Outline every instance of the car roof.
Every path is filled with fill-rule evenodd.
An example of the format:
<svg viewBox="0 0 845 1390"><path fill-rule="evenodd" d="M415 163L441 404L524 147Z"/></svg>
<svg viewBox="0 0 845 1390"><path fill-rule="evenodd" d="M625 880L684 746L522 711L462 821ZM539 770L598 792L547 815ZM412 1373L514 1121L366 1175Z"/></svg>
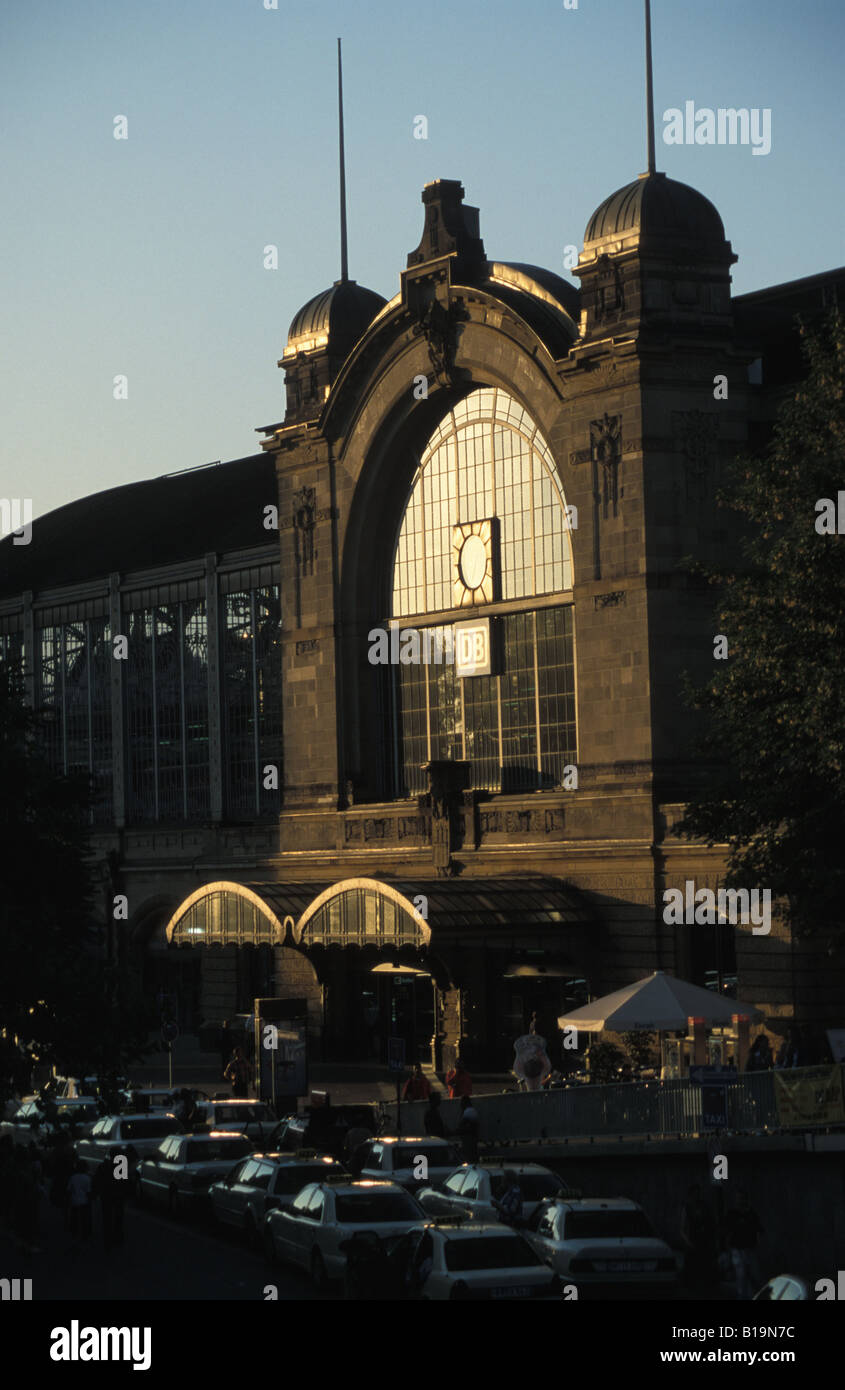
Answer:
<svg viewBox="0 0 845 1390"><path fill-rule="evenodd" d="M470 1218L460 1219L445 1217L421 1223L417 1223L410 1229L417 1230L429 1230L450 1239L454 1238L459 1239L478 1236L485 1237L507 1235L522 1235L511 1226L500 1222L480 1221Z"/></svg>
<svg viewBox="0 0 845 1390"><path fill-rule="evenodd" d="M254 1152L249 1155L251 1159L269 1161L279 1166L313 1165L320 1162L328 1166L341 1166L338 1160L332 1156L309 1151L276 1151L274 1152Z"/></svg>
<svg viewBox="0 0 845 1390"><path fill-rule="evenodd" d="M388 1146L396 1144L408 1145L421 1144L433 1146L453 1147L452 1142L444 1138L437 1136L390 1136L378 1135L372 1142L384 1144Z"/></svg>
<svg viewBox="0 0 845 1390"><path fill-rule="evenodd" d="M228 1142L242 1140L246 1137L233 1131L219 1131L213 1130L205 1133L191 1133L183 1135L182 1137L194 1141L205 1142L224 1140Z"/></svg>
<svg viewBox="0 0 845 1390"><path fill-rule="evenodd" d="M323 1182L316 1181L306 1186L317 1186L331 1192L346 1194L358 1192L362 1190L375 1190L404 1195L408 1195L402 1185L386 1180L365 1179L358 1180Z"/></svg>
<svg viewBox="0 0 845 1390"><path fill-rule="evenodd" d="M641 1205L629 1198L569 1198L564 1194L547 1199L553 1203L571 1210L583 1211L587 1210L591 1211L608 1210L623 1211L642 1210Z"/></svg>
<svg viewBox="0 0 845 1390"><path fill-rule="evenodd" d="M149 1111L136 1111L134 1112L127 1112L102 1116L102 1119L107 1120L135 1121L144 1120L160 1120L164 1118L175 1120L177 1117L171 1112L163 1112L154 1114Z"/></svg>

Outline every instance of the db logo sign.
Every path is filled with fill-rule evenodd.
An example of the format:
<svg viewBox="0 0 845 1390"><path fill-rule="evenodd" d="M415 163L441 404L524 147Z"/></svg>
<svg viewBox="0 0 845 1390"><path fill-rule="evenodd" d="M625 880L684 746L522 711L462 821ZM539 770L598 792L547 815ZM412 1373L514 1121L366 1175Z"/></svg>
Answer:
<svg viewBox="0 0 845 1390"><path fill-rule="evenodd" d="M491 662L490 619L483 619L455 626L455 654L456 674L460 677L467 677L475 675L491 674L492 669Z"/></svg>

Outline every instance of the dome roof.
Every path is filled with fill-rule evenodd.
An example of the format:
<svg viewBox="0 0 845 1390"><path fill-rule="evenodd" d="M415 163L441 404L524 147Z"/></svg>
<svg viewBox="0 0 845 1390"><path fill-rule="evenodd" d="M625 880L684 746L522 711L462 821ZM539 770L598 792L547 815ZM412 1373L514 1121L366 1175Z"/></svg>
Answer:
<svg viewBox="0 0 845 1390"><path fill-rule="evenodd" d="M622 238L633 236L713 244L725 244L724 225L718 212L711 202L693 188L669 178L664 173L650 173L641 176L607 198L594 213L586 227L584 246L608 238Z"/></svg>
<svg viewBox="0 0 845 1390"><path fill-rule="evenodd" d="M334 355L347 355L386 302L383 297L351 280L339 280L331 287L308 301L295 316L290 326L285 356L328 346Z"/></svg>

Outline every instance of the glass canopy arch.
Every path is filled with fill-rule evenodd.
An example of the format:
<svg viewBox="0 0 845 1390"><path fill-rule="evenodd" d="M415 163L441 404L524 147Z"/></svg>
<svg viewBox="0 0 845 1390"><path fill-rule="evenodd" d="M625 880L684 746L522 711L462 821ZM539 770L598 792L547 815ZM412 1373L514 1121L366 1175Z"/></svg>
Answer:
<svg viewBox="0 0 845 1390"><path fill-rule="evenodd" d="M327 889L314 900L296 924L294 934L297 945L308 946L350 945L397 949L403 947L422 949L428 946L431 932L424 917L411 900L389 885L368 878L341 881Z"/></svg>
<svg viewBox="0 0 845 1390"><path fill-rule="evenodd" d="M166 939L169 945L179 946L232 945L282 945L286 939L288 925L293 925L291 916L281 920L264 898L244 885L235 882L222 881L202 886L182 902L167 924Z"/></svg>

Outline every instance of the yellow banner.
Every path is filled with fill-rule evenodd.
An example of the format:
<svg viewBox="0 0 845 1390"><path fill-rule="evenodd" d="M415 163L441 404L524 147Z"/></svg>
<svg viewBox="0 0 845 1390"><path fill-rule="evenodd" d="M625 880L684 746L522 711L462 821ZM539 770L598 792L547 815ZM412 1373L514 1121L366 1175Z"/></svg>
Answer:
<svg viewBox="0 0 845 1390"><path fill-rule="evenodd" d="M843 1102L842 1069L838 1064L800 1068L793 1070L776 1070L774 1074L776 1095L780 1122L783 1126L812 1124L819 1125L845 1121L845 1106Z"/></svg>

